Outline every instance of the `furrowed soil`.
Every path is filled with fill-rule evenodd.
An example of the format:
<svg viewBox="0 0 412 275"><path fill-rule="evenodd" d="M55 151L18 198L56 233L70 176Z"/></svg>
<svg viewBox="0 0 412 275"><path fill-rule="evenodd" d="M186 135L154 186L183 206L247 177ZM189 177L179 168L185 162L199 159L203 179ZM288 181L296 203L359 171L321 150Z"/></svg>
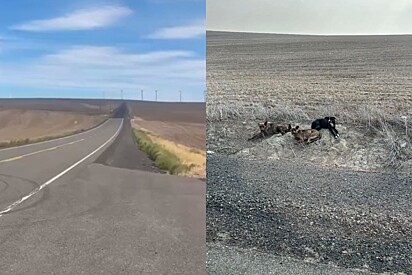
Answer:
<svg viewBox="0 0 412 275"><path fill-rule="evenodd" d="M321 104L338 103L367 103L393 110L402 109L411 112L410 107L412 103L412 36L313 36L212 32L207 32L207 81L208 103L252 102L279 103L314 107Z"/></svg>

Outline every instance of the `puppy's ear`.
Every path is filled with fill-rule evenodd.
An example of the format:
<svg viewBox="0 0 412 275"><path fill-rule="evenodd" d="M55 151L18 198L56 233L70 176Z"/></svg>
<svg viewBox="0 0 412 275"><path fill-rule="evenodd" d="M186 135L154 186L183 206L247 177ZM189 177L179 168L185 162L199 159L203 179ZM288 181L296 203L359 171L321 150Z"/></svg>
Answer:
<svg viewBox="0 0 412 275"><path fill-rule="evenodd" d="M264 123L265 126L267 126L268 121L266 120Z"/></svg>
<svg viewBox="0 0 412 275"><path fill-rule="evenodd" d="M288 126L289 131L291 128L292 128L290 123Z"/></svg>
<svg viewBox="0 0 412 275"><path fill-rule="evenodd" d="M299 127L298 124L295 128L296 130L300 128Z"/></svg>

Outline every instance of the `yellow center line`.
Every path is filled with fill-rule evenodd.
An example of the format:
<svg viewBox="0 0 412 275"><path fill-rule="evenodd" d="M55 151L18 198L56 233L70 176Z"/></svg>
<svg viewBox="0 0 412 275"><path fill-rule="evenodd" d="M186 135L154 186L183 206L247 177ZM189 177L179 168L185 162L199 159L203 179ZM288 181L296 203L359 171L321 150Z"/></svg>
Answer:
<svg viewBox="0 0 412 275"><path fill-rule="evenodd" d="M0 164L1 163L9 162L21 159L25 157L41 153L54 150L65 146L74 144L85 140L86 139L81 139L72 142L49 148L44 149L26 154L10 158L2 160L0 160Z"/></svg>

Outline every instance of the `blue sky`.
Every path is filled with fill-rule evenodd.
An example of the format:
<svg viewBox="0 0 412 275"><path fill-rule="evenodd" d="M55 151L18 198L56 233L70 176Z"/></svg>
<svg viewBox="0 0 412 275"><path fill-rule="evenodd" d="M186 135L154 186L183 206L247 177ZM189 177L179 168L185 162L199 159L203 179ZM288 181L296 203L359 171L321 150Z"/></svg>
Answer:
<svg viewBox="0 0 412 275"><path fill-rule="evenodd" d="M125 98L133 98L140 99L142 88L146 100L154 100L154 91L158 90L158 101L178 101L180 89L184 101L204 101L206 67L205 56L205 25L206 5L204 0L70 0L1 0L0 5L0 97L36 97L119 98L122 90Z"/></svg>

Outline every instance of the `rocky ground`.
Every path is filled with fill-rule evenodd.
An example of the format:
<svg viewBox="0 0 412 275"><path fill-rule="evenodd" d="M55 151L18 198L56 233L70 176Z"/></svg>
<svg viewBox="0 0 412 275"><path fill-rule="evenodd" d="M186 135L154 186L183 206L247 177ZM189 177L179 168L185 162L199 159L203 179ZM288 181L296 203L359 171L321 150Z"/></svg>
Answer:
<svg viewBox="0 0 412 275"><path fill-rule="evenodd" d="M319 264L332 264L342 268L356 268L368 272L387 272L412 275L412 178L407 175L356 172L339 168L332 169L316 167L301 161L260 161L215 154L208 154L207 167L207 243L250 249L275 255L286 256Z"/></svg>
<svg viewBox="0 0 412 275"><path fill-rule="evenodd" d="M338 275L356 275L375 274L364 270L343 268L328 264L318 264L307 261L301 261L288 257L259 252L254 249L242 249L234 247L217 244L208 244L207 251L207 265L208 274L215 275L226 274L224 275L251 274L280 275L288 275L292 274L297 275L327 275L331 274Z"/></svg>
<svg viewBox="0 0 412 275"><path fill-rule="evenodd" d="M346 168L357 171L378 172L384 170L405 173L412 169L412 149L410 144L401 138L398 142L400 150L395 161L395 167L389 167L388 162L393 150L389 145L386 137L366 127L341 124L336 125L340 133L340 139L335 139L326 128L321 130L322 139L310 145L303 145L297 144L292 135L288 133L283 136L279 134L266 139L262 139L254 142L246 140L259 130L257 123L263 121L223 121L210 123L207 127L208 150L230 155L235 155L239 158L250 160L266 160L270 161L283 160L300 160L318 165L323 167ZM298 121L294 122L287 121L294 126L298 125L303 129L310 129L310 124Z"/></svg>

